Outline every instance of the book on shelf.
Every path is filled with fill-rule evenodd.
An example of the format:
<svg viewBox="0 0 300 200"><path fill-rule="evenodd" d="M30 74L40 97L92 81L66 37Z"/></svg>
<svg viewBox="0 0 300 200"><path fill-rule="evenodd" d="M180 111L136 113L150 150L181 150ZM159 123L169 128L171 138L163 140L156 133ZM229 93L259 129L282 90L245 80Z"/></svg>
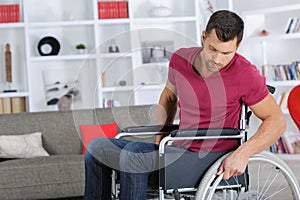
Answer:
<svg viewBox="0 0 300 200"><path fill-rule="evenodd" d="M26 98L24 97L14 97L10 98L9 97L5 98L0 98L0 114L6 114L15 113L26 112Z"/></svg>
<svg viewBox="0 0 300 200"><path fill-rule="evenodd" d="M4 99L0 98L0 114L3 114L3 100Z"/></svg>
<svg viewBox="0 0 300 200"><path fill-rule="evenodd" d="M26 112L26 101L25 97L13 97L12 99L11 97L12 113L14 113Z"/></svg>
<svg viewBox="0 0 300 200"><path fill-rule="evenodd" d="M101 19L109 19L124 18L128 18L128 2L126 1L98 1L98 18Z"/></svg>
<svg viewBox="0 0 300 200"><path fill-rule="evenodd" d="M285 33L289 33L294 20L295 19L290 17L287 22L287 24L285 28Z"/></svg>
<svg viewBox="0 0 300 200"><path fill-rule="evenodd" d="M300 153L300 134L299 132L287 131L281 136L283 144L285 148L287 153L292 154Z"/></svg>
<svg viewBox="0 0 300 200"><path fill-rule="evenodd" d="M20 22L20 8L19 4L1 4L0 7L0 23L5 23Z"/></svg>
<svg viewBox="0 0 300 200"><path fill-rule="evenodd" d="M295 67L295 73L298 80L300 80L300 61L293 61L292 65Z"/></svg>
<svg viewBox="0 0 300 200"><path fill-rule="evenodd" d="M270 151L274 153L282 154L284 153L288 153L285 146L284 147L283 141L281 136L277 141L270 146Z"/></svg>
<svg viewBox="0 0 300 200"><path fill-rule="evenodd" d="M280 108L287 108L287 101L289 93L290 92L283 91L276 99L276 101Z"/></svg>
<svg viewBox="0 0 300 200"><path fill-rule="evenodd" d="M119 18L128 18L128 2L126 1L119 1L118 4L119 14Z"/></svg>
<svg viewBox="0 0 300 200"><path fill-rule="evenodd" d="M291 131L286 131L278 140L271 145L269 149L270 149L271 152L281 154L295 154L300 153L300 133Z"/></svg>
<svg viewBox="0 0 300 200"><path fill-rule="evenodd" d="M118 5L118 3L116 2L107 2L109 3L108 8L110 13L109 14L109 18L116 19L114 18L119 18Z"/></svg>
<svg viewBox="0 0 300 200"><path fill-rule="evenodd" d="M10 114L12 112L11 105L11 99L9 98L3 98L2 100L3 114Z"/></svg>
<svg viewBox="0 0 300 200"><path fill-rule="evenodd" d="M106 72L102 72L101 78L102 82L102 87L106 87Z"/></svg>
<svg viewBox="0 0 300 200"><path fill-rule="evenodd" d="M287 22L286 29L285 27L285 32L286 34L291 33L295 33L300 31L300 17L290 17Z"/></svg>
<svg viewBox="0 0 300 200"><path fill-rule="evenodd" d="M296 80L300 80L300 62L298 61L294 61L290 64L276 65L263 65L262 68L262 73L266 80L270 82L271 81L281 81Z"/></svg>

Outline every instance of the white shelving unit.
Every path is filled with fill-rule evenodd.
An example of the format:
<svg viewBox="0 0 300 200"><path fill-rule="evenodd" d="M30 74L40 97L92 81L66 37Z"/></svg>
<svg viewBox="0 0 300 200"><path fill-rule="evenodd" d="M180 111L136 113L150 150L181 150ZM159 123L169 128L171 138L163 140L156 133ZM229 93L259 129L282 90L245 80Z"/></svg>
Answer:
<svg viewBox="0 0 300 200"><path fill-rule="evenodd" d="M25 53L24 48L25 50L25 39L24 30L25 24L24 24L22 15L21 13L20 19L22 21L15 23L6 23L0 24L0 57L1 55L0 64L0 87L2 90L13 89L17 89L17 92L0 93L0 98L26 97L30 96L29 95L27 80L26 72ZM13 83L9 86L6 82L5 75L5 46L8 42L11 48L12 56L12 65L15 66L12 70ZM17 1L12 1L11 4L20 3ZM20 12L22 13L22 7L20 7ZM0 3L7 4L7 2L0 2Z"/></svg>
<svg viewBox="0 0 300 200"><path fill-rule="evenodd" d="M160 1L161 6L167 7L171 9L173 15L166 17L154 17L150 15L151 10L160 5L158 1L152 1L142 0L138 1L128 0L129 15L129 19L112 22L114 20L99 20L98 24L98 28L107 30L99 37L100 43L100 62L102 67L100 73L105 72L105 87L99 87L99 99L115 99L122 105L130 105L153 104L157 102L166 80L168 62L149 63L145 63L145 57L149 56L151 45L155 44L173 42L171 51L184 46L200 45L200 28L198 25L199 14L197 0L188 0L184 2L177 0L172 0ZM113 54L107 53L107 47L113 37L120 49L120 53ZM120 81L126 81L126 86L120 86ZM148 42L148 46L144 45Z"/></svg>
<svg viewBox="0 0 300 200"><path fill-rule="evenodd" d="M57 105L46 105L50 100L64 94L50 95L49 89L55 90L64 84L69 87L69 83L76 83L75 87L79 89L79 95L73 102L73 109L103 107L103 99L114 99L118 105L135 105L156 103L166 80L167 68L167 63L144 63L143 58L144 48L151 48L143 43L159 45L159 42L173 42L170 51L183 47L200 45L200 34L198 0L175 0L155 1L141 0L137 1L128 0L128 18L116 19L98 19L98 2L103 0L45 0L42 4L37 0L18 0L21 12L21 22L0 24L0 53L4 53L4 47L6 43L10 43L13 57L13 82L12 89L16 88L18 92L8 94L0 93L0 98L7 97L26 97L29 112L57 110ZM60 42L60 50L57 56L41 56L38 51L37 46L40 40L47 36L55 37ZM172 14L166 17L157 17L151 16L150 11L160 5L168 7ZM86 54L77 54L75 47L79 42L87 46ZM113 40L121 52L109 54L108 49ZM4 77L0 76L0 90L8 89ZM103 72L105 72L105 80L102 80ZM71 88L64 88L63 93ZM3 68L0 74L5 74Z"/></svg>
<svg viewBox="0 0 300 200"><path fill-rule="evenodd" d="M251 4L244 1L233 1L233 10L237 11L244 19L245 23L245 35L239 52L247 58L258 67L261 72L262 70L261 66L266 65L290 64L296 60L300 60L300 33L292 33L286 34L285 31L288 21L290 17L300 17L300 2L295 0L289 0L284 2L276 1L269 1L264 2L258 1L253 1ZM300 84L300 80L290 80L286 81L270 81L267 83L276 87L276 91L274 95L275 99L279 97L282 92L288 92L295 86ZM298 131L286 107L282 109L286 117L287 121L287 131L291 131L298 132ZM300 154L296 154L294 155L281 155L279 156L285 160L292 161L300 161ZM254 127L248 132L255 132L259 123L257 119L252 119L253 121L249 128ZM258 33L263 30L265 30L270 34L266 36L259 36Z"/></svg>

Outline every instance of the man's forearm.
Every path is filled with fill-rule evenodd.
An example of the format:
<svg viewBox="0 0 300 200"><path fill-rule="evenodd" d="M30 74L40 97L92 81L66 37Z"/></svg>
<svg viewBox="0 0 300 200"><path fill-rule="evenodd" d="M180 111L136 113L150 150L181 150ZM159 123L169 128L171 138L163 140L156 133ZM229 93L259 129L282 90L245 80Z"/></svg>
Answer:
<svg viewBox="0 0 300 200"><path fill-rule="evenodd" d="M158 106L158 108L157 123L161 125L166 124L172 124L174 120L177 110L177 98L170 90L166 89L165 88L161 95ZM163 136L159 135L156 136L156 142L154 143L158 144L161 140Z"/></svg>
<svg viewBox="0 0 300 200"><path fill-rule="evenodd" d="M243 148L243 152L249 155L250 156L254 154L258 153L264 150L274 143L286 129L286 125L285 118L283 114L279 114L276 116L272 116L269 118L265 119L257 131L248 141L243 144L240 148Z"/></svg>

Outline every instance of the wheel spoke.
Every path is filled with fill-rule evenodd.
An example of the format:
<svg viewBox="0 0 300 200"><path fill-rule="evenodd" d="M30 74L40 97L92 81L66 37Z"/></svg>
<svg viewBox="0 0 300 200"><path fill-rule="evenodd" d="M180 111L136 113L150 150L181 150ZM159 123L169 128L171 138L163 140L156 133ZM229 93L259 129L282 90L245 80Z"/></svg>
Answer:
<svg viewBox="0 0 300 200"><path fill-rule="evenodd" d="M213 199L230 199L243 200L247 199L266 200L281 200L283 199L300 200L300 196L299 187L295 178L292 172L286 164L282 161L273 155L269 155L270 153L263 152L249 159L248 171L249 175L249 184L247 190L243 190L244 183L239 183L241 177L234 177L229 181L222 181L223 184L218 186L214 192L212 189L208 192L204 190L200 190L201 186L208 186L212 184L212 182L206 182L210 180L211 174L215 174L219 167L220 162L216 162L207 173L204 180L202 180L199 186L197 194L195 199L210 200L212 200L208 198L210 194ZM231 185L234 182L241 187L235 187ZM220 193L216 191L220 191L221 188L224 192ZM215 193L215 195L211 194Z"/></svg>

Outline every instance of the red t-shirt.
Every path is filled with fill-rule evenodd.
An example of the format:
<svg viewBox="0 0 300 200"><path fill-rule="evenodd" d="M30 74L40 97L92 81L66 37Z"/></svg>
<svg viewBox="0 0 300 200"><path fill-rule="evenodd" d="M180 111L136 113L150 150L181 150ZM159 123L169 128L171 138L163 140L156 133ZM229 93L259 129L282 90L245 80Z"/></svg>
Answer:
<svg viewBox="0 0 300 200"><path fill-rule="evenodd" d="M260 74L256 67L240 55L236 53L232 60L226 67L206 78L200 77L194 70L192 64L198 52L203 49L199 47L194 47L190 48L184 48L180 49L173 54L169 66L168 80L176 87L179 101L179 107L180 129L209 128L238 128L240 114L242 102L249 106L257 103L264 99L268 94L268 90L266 86L266 80ZM231 149L237 145L237 141L231 140L220 140L216 141L208 140L203 141L175 141L173 144L183 146L193 151L214 151L227 150Z"/></svg>

